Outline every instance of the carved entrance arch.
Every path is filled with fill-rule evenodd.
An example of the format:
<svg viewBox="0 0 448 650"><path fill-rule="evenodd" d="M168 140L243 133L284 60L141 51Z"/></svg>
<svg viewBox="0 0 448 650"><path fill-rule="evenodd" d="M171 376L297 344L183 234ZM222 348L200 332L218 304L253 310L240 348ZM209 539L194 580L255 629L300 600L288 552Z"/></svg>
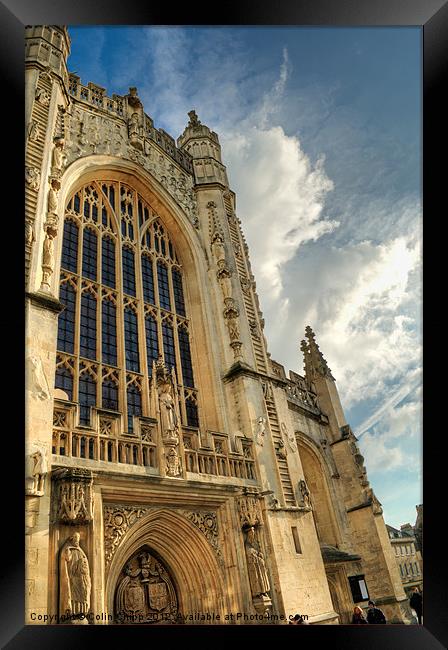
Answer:
<svg viewBox="0 0 448 650"><path fill-rule="evenodd" d="M147 606L149 599L149 592L144 605L141 588L142 560L139 555L146 553L151 557L143 560L149 575L159 586L150 588L153 605L158 597L171 601L161 611L169 612L171 607L173 611L183 616L200 612L208 612L223 615L225 611L229 611L228 593L224 586L223 576L214 551L206 538L195 525L176 511L168 509L155 509L145 516L126 533L112 558L106 582L107 604L108 613L113 614L116 610L116 605L125 602L124 591L128 583L122 585L126 575L126 568L131 560L130 573L135 573L136 583L134 594L129 597L129 602L134 602L138 608L146 607L146 612L155 608ZM158 606L164 603L160 601Z"/></svg>

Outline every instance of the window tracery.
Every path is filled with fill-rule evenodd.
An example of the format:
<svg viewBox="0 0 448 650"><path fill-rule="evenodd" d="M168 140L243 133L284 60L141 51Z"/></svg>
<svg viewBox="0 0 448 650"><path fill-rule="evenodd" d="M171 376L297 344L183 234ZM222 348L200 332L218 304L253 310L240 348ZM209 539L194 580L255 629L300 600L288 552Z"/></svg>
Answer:
<svg viewBox="0 0 448 650"><path fill-rule="evenodd" d="M61 259L60 300L64 307L59 317L57 351L56 386L66 394L69 400L79 403L79 424L92 427L91 408L96 407L122 413L124 430L131 434L134 429L134 417L156 416L149 412L149 385L153 364L161 353L168 369L174 368L179 388L180 406L183 424L194 427L199 427L197 397L192 362L188 315L184 292L185 279L175 249L164 224L142 196L128 184L116 181L92 181L72 194L66 206Z"/></svg>

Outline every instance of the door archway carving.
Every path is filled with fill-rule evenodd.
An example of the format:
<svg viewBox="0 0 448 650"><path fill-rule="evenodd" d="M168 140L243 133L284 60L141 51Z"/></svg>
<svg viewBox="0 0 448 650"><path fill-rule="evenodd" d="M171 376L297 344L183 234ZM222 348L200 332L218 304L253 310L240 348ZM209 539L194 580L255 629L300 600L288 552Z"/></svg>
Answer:
<svg viewBox="0 0 448 650"><path fill-rule="evenodd" d="M114 610L114 616L115 622L120 624L139 623L143 624L163 622L175 622L178 614L178 601L175 586L169 570L160 558L149 546L145 545L132 555L123 567L118 579L115 595Z"/></svg>

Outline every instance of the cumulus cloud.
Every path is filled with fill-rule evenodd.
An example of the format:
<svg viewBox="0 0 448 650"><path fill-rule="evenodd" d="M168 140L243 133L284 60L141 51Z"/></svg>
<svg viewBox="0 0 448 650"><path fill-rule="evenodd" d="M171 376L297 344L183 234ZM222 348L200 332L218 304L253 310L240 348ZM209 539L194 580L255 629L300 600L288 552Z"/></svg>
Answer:
<svg viewBox="0 0 448 650"><path fill-rule="evenodd" d="M298 138L285 135L281 127L261 129L254 125L242 133L224 139L223 147L229 166L230 177L237 179L239 212L244 216L243 226L251 252L251 259L258 280L263 287L262 293L267 302L279 298L283 287L282 274L284 264L290 260L304 242L317 239L337 227L339 223L323 219L323 208L326 195L334 185L325 173L322 160L313 168L308 157L302 150Z"/></svg>

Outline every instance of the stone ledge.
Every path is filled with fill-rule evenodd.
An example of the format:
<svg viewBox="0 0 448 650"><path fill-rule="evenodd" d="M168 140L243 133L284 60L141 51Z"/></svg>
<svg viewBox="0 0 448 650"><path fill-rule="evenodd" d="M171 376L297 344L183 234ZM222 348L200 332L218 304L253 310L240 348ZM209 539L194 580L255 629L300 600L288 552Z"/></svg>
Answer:
<svg viewBox="0 0 448 650"><path fill-rule="evenodd" d="M26 292L26 296L31 302L33 304L39 307L46 309L55 313L55 314L59 314L65 307L59 300L48 294L48 295L40 292L36 293L30 292Z"/></svg>

